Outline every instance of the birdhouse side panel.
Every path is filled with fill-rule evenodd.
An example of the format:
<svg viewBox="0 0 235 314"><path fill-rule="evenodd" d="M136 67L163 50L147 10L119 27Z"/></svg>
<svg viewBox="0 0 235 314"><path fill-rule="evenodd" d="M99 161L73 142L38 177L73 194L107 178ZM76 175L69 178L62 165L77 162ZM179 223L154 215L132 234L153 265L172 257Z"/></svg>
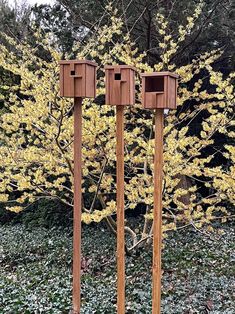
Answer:
<svg viewBox="0 0 235 314"><path fill-rule="evenodd" d="M64 66L62 65L60 65L60 73L59 77L60 87L60 96L63 97L64 95Z"/></svg>
<svg viewBox="0 0 235 314"><path fill-rule="evenodd" d="M175 82L175 97L176 103L176 107L177 109L177 104L178 90L178 79L176 79Z"/></svg>
<svg viewBox="0 0 235 314"><path fill-rule="evenodd" d="M135 72L134 70L130 70L130 105L134 105L135 103Z"/></svg>
<svg viewBox="0 0 235 314"><path fill-rule="evenodd" d="M176 109L177 105L176 104L177 85L177 79L170 77L168 77L168 99L167 108L172 109Z"/></svg>
<svg viewBox="0 0 235 314"><path fill-rule="evenodd" d="M95 98L96 94L96 68L93 66L87 64L86 67L86 74L85 72L86 81L85 79L86 85L86 93L85 91L86 97L88 97Z"/></svg>
<svg viewBox="0 0 235 314"><path fill-rule="evenodd" d="M107 69L105 71L105 104L110 104L110 79L109 75L110 76L109 72L111 71Z"/></svg>
<svg viewBox="0 0 235 314"><path fill-rule="evenodd" d="M141 89L141 101L144 108L146 108L146 104L145 93L145 79L143 76L142 81L142 83L141 86L142 84Z"/></svg>

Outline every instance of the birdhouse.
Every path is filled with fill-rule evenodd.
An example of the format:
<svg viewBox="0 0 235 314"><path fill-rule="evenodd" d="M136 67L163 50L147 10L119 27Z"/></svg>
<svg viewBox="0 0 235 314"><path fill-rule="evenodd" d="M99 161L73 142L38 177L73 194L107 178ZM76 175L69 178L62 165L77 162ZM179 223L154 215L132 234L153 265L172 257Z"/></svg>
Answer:
<svg viewBox="0 0 235 314"><path fill-rule="evenodd" d="M60 66L60 95L64 97L71 97L90 98L94 98L96 95L96 70L97 64L91 61L85 60L63 60L59 62Z"/></svg>
<svg viewBox="0 0 235 314"><path fill-rule="evenodd" d="M121 65L117 66L105 66L106 92L106 104L113 105L134 105L135 101L135 68L131 66L125 65Z"/></svg>
<svg viewBox="0 0 235 314"><path fill-rule="evenodd" d="M159 108L166 109L176 109L177 90L178 80L178 75L174 73L168 72L155 72L149 73L142 74L142 103L145 109L155 109Z"/></svg>

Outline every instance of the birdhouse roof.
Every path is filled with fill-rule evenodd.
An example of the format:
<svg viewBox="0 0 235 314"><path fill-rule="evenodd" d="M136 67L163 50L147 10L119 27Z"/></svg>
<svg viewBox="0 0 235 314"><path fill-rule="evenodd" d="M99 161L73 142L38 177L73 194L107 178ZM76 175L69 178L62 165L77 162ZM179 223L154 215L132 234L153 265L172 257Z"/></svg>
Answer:
<svg viewBox="0 0 235 314"><path fill-rule="evenodd" d="M106 71L107 70L112 69L112 70L115 69L113 70L118 69L130 69L136 71L136 68L130 65L108 65L104 67Z"/></svg>
<svg viewBox="0 0 235 314"><path fill-rule="evenodd" d="M86 64L96 67L98 66L98 64L92 61L88 60L61 60L60 62L59 60L59 64L63 65L64 64Z"/></svg>
<svg viewBox="0 0 235 314"><path fill-rule="evenodd" d="M142 77L151 77L156 76L154 77L163 76L169 76L175 78L179 78L179 75L175 73L170 72L166 71L168 72L149 72L141 74Z"/></svg>

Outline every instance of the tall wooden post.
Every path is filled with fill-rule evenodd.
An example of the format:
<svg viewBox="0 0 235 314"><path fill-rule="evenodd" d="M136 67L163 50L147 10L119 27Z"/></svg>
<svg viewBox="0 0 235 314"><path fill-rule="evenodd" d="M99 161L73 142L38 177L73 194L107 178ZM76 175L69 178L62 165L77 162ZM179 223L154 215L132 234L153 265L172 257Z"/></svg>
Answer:
<svg viewBox="0 0 235 314"><path fill-rule="evenodd" d="M116 197L117 207L117 314L125 314L125 222L124 199L124 109L126 105L134 105L135 101L135 69L134 67L126 65L105 66L106 90L106 104L116 106L116 137L117 141L116 146L116 156L117 164L116 169L117 183L117 193Z"/></svg>
<svg viewBox="0 0 235 314"><path fill-rule="evenodd" d="M74 174L74 200L73 223L73 297L72 295L73 303L73 309L71 310L71 314L80 314L81 298L81 224L82 202L82 98L95 98L96 94L96 70L97 64L89 60L62 60L59 62L60 66L60 96L65 97L74 98Z"/></svg>
<svg viewBox="0 0 235 314"><path fill-rule="evenodd" d="M73 223L73 314L80 314L81 296L81 222L82 200L82 98L74 98L74 200Z"/></svg>
<svg viewBox="0 0 235 314"><path fill-rule="evenodd" d="M153 274L152 307L152 314L161 314L161 258L162 236L162 182L163 160L163 137L164 115L164 109L156 109L155 114L155 144L154 167L154 211L153 234Z"/></svg>
<svg viewBox="0 0 235 314"><path fill-rule="evenodd" d="M153 275L152 298L152 314L161 314L161 258L162 236L162 183L163 161L163 138L164 116L164 109L176 109L177 105L176 104L178 79L178 75L170 72L154 72L142 74L142 102L145 109L155 110L155 144L154 167L154 207L153 236Z"/></svg>
<svg viewBox="0 0 235 314"><path fill-rule="evenodd" d="M117 310L118 314L125 314L125 241L124 222L125 218L124 209L124 106L118 105L116 111L116 136L117 140L116 151L117 165L116 169L117 181Z"/></svg>

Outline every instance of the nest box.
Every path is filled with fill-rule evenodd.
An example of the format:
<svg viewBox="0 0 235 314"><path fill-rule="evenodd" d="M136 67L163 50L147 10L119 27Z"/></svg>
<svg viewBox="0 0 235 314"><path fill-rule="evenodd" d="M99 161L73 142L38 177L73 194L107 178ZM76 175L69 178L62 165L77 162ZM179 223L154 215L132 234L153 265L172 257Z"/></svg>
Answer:
<svg viewBox="0 0 235 314"><path fill-rule="evenodd" d="M177 96L178 76L177 74L169 72L155 72L149 73L142 74L142 103L145 109L157 109L159 108L164 109L176 109L177 104L176 103Z"/></svg>
<svg viewBox="0 0 235 314"><path fill-rule="evenodd" d="M106 104L113 105L135 105L135 68L131 66L125 65L120 65L118 66L106 66L105 69L106 91Z"/></svg>
<svg viewBox="0 0 235 314"><path fill-rule="evenodd" d="M64 97L71 97L90 98L94 98L96 95L96 70L97 64L91 61L85 60L63 60L59 62L60 66L60 95Z"/></svg>

